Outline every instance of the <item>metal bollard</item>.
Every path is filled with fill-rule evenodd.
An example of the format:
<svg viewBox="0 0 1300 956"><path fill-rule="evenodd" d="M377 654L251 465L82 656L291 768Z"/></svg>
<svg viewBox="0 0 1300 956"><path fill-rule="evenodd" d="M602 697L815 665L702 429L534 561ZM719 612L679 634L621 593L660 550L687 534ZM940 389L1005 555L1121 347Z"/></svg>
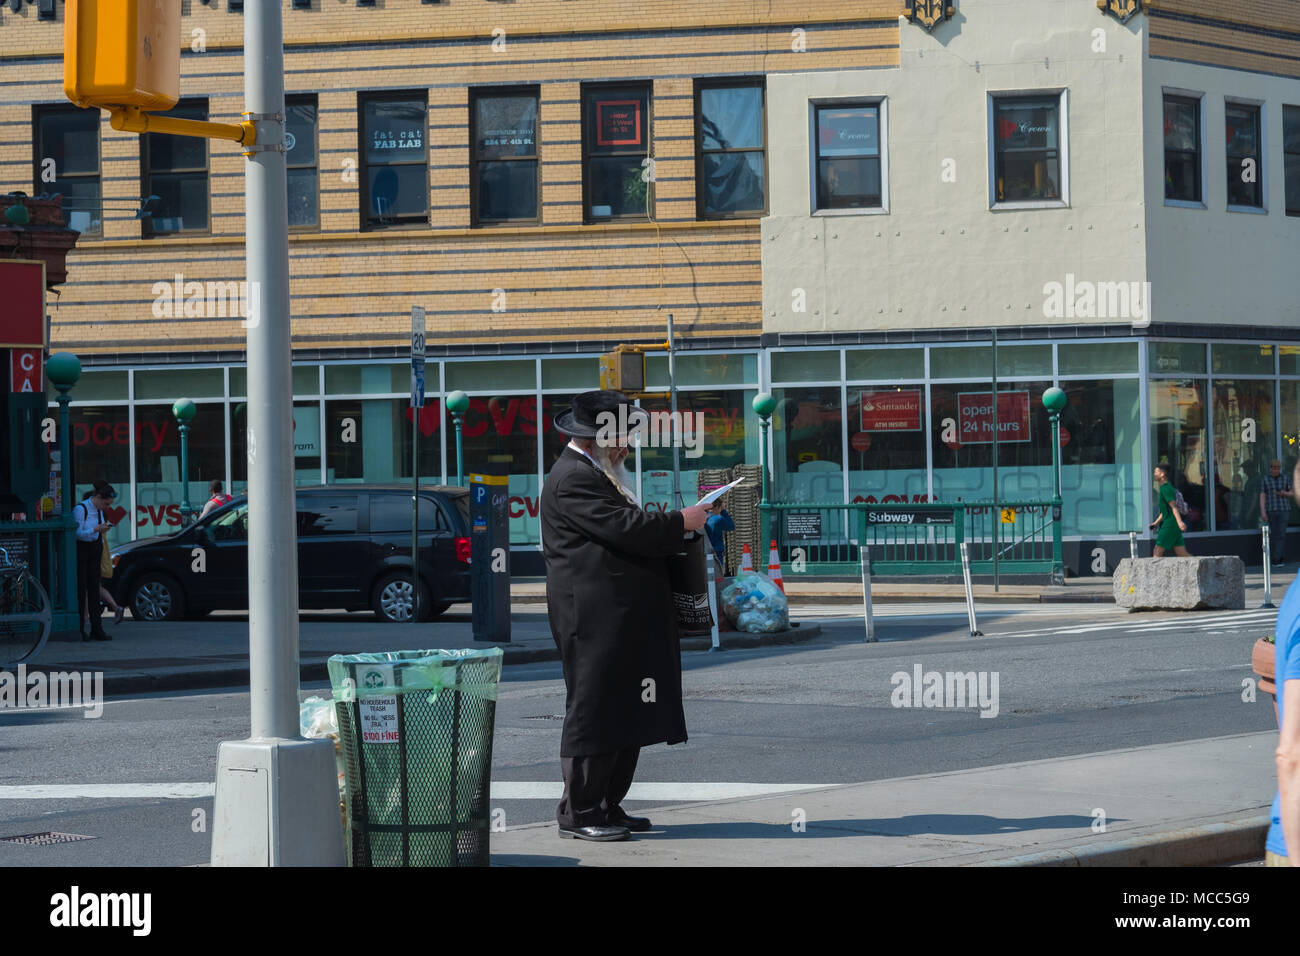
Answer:
<svg viewBox="0 0 1300 956"><path fill-rule="evenodd" d="M1263 570L1264 586L1264 600L1260 608L1275 608L1271 595L1271 553L1270 530L1269 526L1266 522L1261 526L1262 540Z"/></svg>
<svg viewBox="0 0 1300 956"><path fill-rule="evenodd" d="M711 633L711 642L710 653L724 650L720 642L720 627L719 610L716 588L717 583L716 572L716 560L711 548L706 553L706 571L710 611L713 622Z"/></svg>
<svg viewBox="0 0 1300 956"><path fill-rule="evenodd" d="M964 583L968 609L969 633L970 637L984 636L977 626L972 589L970 565L967 542L961 542L960 550Z"/></svg>
<svg viewBox="0 0 1300 956"><path fill-rule="evenodd" d="M864 614L866 637L866 642L876 642L878 639L875 634L874 620L871 593L871 579L869 550L865 545L860 548L860 559L863 588Z"/></svg>
<svg viewBox="0 0 1300 956"><path fill-rule="evenodd" d="M1130 557L1135 560L1138 558L1138 535L1136 531L1129 531L1130 553Z"/></svg>

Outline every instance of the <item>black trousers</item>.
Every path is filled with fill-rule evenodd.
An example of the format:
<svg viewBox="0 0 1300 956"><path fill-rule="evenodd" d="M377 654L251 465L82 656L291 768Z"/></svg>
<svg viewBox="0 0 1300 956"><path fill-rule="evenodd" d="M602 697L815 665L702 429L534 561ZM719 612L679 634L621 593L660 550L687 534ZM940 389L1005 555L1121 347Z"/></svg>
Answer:
<svg viewBox="0 0 1300 956"><path fill-rule="evenodd" d="M76 541L76 555L79 621L85 621L89 607L90 632L94 634L103 633L101 621L102 606L100 598L102 545L99 539L92 542Z"/></svg>
<svg viewBox="0 0 1300 956"><path fill-rule="evenodd" d="M635 747L610 753L577 757L561 757L561 763L565 787L563 796L557 808L557 820L560 826L568 827L605 826L611 809L618 807L629 791L637 764L640 747Z"/></svg>
<svg viewBox="0 0 1300 956"><path fill-rule="evenodd" d="M1267 512L1267 519L1270 530L1270 549L1272 561L1277 564L1285 562L1286 534L1289 517L1289 510L1280 512Z"/></svg>

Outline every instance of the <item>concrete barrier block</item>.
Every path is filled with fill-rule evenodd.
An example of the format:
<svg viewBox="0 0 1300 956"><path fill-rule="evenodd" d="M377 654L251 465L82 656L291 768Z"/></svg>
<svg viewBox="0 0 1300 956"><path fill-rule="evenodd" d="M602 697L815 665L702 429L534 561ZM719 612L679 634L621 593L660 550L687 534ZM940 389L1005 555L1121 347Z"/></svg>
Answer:
<svg viewBox="0 0 1300 956"><path fill-rule="evenodd" d="M1139 610L1245 609L1244 563L1237 556L1206 556L1200 557L1127 558L1120 561L1113 575L1113 593L1116 606Z"/></svg>

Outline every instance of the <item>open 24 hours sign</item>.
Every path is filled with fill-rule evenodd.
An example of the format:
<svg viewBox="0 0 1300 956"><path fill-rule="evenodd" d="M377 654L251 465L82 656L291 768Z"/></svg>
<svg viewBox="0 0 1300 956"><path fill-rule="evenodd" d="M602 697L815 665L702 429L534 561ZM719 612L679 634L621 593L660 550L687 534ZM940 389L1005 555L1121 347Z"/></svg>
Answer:
<svg viewBox="0 0 1300 956"><path fill-rule="evenodd" d="M958 394L958 440L962 445L994 442L992 392L964 392ZM1031 440L1030 427L1030 393L1026 391L997 392L997 434L999 442L1022 442Z"/></svg>

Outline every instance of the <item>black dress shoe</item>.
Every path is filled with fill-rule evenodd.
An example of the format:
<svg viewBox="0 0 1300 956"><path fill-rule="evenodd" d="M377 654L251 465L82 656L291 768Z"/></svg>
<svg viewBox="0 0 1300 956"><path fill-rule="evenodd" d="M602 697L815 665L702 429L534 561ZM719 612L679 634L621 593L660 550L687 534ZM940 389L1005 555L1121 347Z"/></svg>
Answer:
<svg viewBox="0 0 1300 956"><path fill-rule="evenodd" d="M578 839L596 842L610 842L626 840L630 837L629 829L625 826L600 825L596 826L572 827L560 826L558 831L561 838Z"/></svg>
<svg viewBox="0 0 1300 956"><path fill-rule="evenodd" d="M110 635L109 635L101 629L96 632L92 632L91 637L92 640L101 641L111 641L112 639Z"/></svg>
<svg viewBox="0 0 1300 956"><path fill-rule="evenodd" d="M608 821L610 825L626 827L630 832L647 832L653 828L649 818L628 816L620 807L615 807L608 813Z"/></svg>

